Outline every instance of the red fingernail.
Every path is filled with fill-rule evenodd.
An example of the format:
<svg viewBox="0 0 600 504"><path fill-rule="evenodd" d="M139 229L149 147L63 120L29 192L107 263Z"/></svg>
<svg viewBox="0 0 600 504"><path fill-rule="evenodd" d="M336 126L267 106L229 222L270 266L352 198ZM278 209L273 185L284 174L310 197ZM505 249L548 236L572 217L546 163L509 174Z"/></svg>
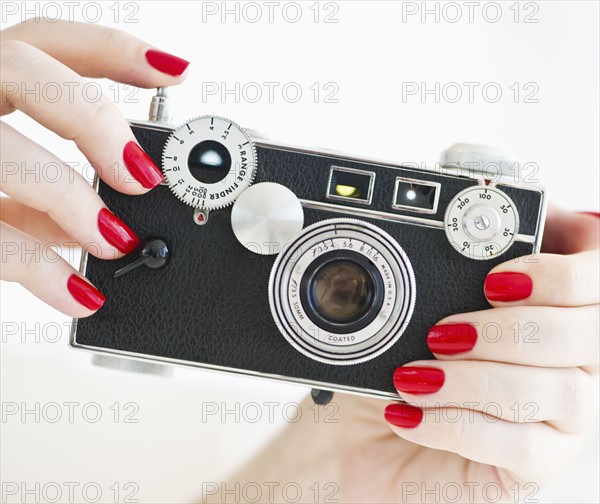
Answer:
<svg viewBox="0 0 600 504"><path fill-rule="evenodd" d="M189 62L183 59L161 51L151 49L146 52L146 58L149 64L161 72L174 76L179 76L185 71L189 64Z"/></svg>
<svg viewBox="0 0 600 504"><path fill-rule="evenodd" d="M396 368L394 375L394 383L395 387L398 391L413 394L428 394L436 392L441 388L445 380L445 375L443 370L431 367L411 367L408 366Z"/></svg>
<svg viewBox="0 0 600 504"><path fill-rule="evenodd" d="M521 300L527 298L531 295L533 288L533 284L531 278L526 274L515 272L490 273L486 278L484 284L484 292L488 300L493 301L500 301L507 302Z"/></svg>
<svg viewBox="0 0 600 504"><path fill-rule="evenodd" d="M430 350L434 353L451 355L466 352L472 350L477 340L477 331L473 325L462 323L456 323L458 324L439 325L432 327L427 334L427 343Z"/></svg>
<svg viewBox="0 0 600 504"><path fill-rule="evenodd" d="M98 214L98 227L100 232L106 241L122 252L127 254L136 249L139 243L139 239L133 231L123 222L107 209L103 207Z"/></svg>
<svg viewBox="0 0 600 504"><path fill-rule="evenodd" d="M145 188L152 188L161 183L164 178L162 172L153 162L146 152L134 141L130 141L125 146L123 152L123 158L126 166L131 175Z"/></svg>
<svg viewBox="0 0 600 504"><path fill-rule="evenodd" d="M75 274L73 274L68 278L67 287L74 299L82 305L91 310L97 310L104 304L106 297L96 288L82 278Z"/></svg>
<svg viewBox="0 0 600 504"><path fill-rule="evenodd" d="M404 404L395 403L387 406L384 414L386 421L396 426L404 428L415 428L421 423L423 416L423 412L420 408Z"/></svg>

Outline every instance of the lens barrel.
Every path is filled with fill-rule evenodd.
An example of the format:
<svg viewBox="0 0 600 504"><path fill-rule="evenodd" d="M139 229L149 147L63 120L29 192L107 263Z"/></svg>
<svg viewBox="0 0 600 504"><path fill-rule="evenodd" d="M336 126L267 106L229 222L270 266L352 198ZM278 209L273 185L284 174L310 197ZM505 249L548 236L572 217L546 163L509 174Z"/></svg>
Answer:
<svg viewBox="0 0 600 504"><path fill-rule="evenodd" d="M269 283L269 299L272 315L280 332L293 347L308 357L323 363L342 365L354 364L367 361L388 350L399 340L411 319L416 299L416 284L413 269L407 256L395 239L374 224L354 219L339 218L313 223L294 238L277 258L272 268Z"/></svg>

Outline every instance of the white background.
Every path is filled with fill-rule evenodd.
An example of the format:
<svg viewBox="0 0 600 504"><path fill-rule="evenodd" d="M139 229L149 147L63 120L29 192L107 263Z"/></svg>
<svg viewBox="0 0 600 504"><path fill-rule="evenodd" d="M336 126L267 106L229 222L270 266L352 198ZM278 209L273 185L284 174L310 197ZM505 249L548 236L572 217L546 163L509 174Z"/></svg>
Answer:
<svg viewBox="0 0 600 504"><path fill-rule="evenodd" d="M283 2L275 9L273 24L263 3L263 18L256 23L215 15L204 20L199 2L130 2L130 6L104 3L99 23L117 27L191 61L188 81L173 91L176 123L206 113L218 114L292 144L328 147L348 153L398 161L435 162L443 149L457 141L509 146L540 167L536 177L545 185L553 202L570 209L598 211L598 60L598 2L541 2L519 5L520 21L515 23L513 2L501 2L501 19L495 23L487 22L481 10L486 2L475 8L473 22L469 22L467 6L459 2L463 18L452 24L456 11L437 3L441 17L413 15L404 20L400 2L355 2L337 2L336 24L321 22L332 7L319 6L321 21L315 24L313 2L302 2L302 18L293 24L282 13ZM97 424L83 421L80 408L73 422L36 423L31 415L24 424L14 418L1 423L1 465L3 482L100 482L106 503L111 500L110 484L134 482L140 487L136 498L145 503L187 502L199 497L202 481L219 481L253 454L283 422L280 408L275 422L261 421L257 423L211 420L202 423L202 403L270 402L286 403L302 398L308 391L302 388L179 368L171 379L120 372L90 366L88 353L67 349L68 318L47 307L19 286L2 283L1 393L3 403L96 402L102 407L103 417ZM541 502L598 502L598 438L595 434L564 477L536 496ZM4 119L69 162L85 163L83 157L71 146L17 112ZM202 89L205 82L235 84L279 82L273 103L269 103L266 86L263 99L254 104L231 95L203 97ZM466 86L458 103L436 102L433 95L402 98L402 82L427 83L428 88L449 83L479 82L471 104ZM145 118L151 90L134 93L132 103L124 103L129 90L102 84L129 118ZM18 13L1 20L3 28L20 21L26 6L43 14L69 16L69 10L58 3L3 2L3 15L10 4L18 5ZM134 401L139 407L136 424L116 423L109 407ZM311 85L336 82L338 103L314 103ZM282 98L281 89L288 82L299 83L304 96L293 104ZM485 83L498 83L504 94L496 104L484 100L481 90ZM75 1L75 19L95 18L95 10ZM524 103L524 84L535 82L537 103ZM516 81L522 90L517 104L511 87ZM495 8L487 7L488 20L496 16ZM538 23L523 23L527 13ZM257 11L246 10L247 19Z"/></svg>

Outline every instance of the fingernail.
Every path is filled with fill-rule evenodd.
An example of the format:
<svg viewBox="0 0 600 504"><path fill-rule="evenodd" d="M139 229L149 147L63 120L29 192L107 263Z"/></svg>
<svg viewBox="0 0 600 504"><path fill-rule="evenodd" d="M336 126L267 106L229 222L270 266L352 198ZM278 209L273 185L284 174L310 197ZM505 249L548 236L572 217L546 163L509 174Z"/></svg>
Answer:
<svg viewBox="0 0 600 504"><path fill-rule="evenodd" d="M430 350L434 353L451 355L466 352L472 350L477 340L477 331L473 325L462 323L456 323L458 324L439 325L432 327L427 334L427 343Z"/></svg>
<svg viewBox="0 0 600 504"><path fill-rule="evenodd" d="M127 254L136 249L139 243L139 239L133 231L123 222L107 209L103 207L98 214L98 227L100 232L106 241L122 252Z"/></svg>
<svg viewBox="0 0 600 504"><path fill-rule="evenodd" d="M404 404L395 403L387 406L384 414L386 421L396 426L404 428L415 428L421 423L423 416L423 412L420 408Z"/></svg>
<svg viewBox="0 0 600 504"><path fill-rule="evenodd" d="M443 370L431 367L413 367L405 366L396 369L394 375L394 383L395 387L398 391L413 394L428 394L436 392L441 388L445 380L445 375Z"/></svg>
<svg viewBox="0 0 600 504"><path fill-rule="evenodd" d="M521 300L527 298L531 295L533 288L533 284L531 278L526 274L515 272L502 272L489 274L486 278L484 284L484 292L488 300L493 301L500 301L507 302Z"/></svg>
<svg viewBox="0 0 600 504"><path fill-rule="evenodd" d="M151 49L146 52L146 58L149 64L161 72L174 76L179 76L185 71L189 64L189 62L181 58L175 56L168 53L152 49Z"/></svg>
<svg viewBox="0 0 600 504"><path fill-rule="evenodd" d="M85 307L91 310L97 310L104 304L106 297L96 288L82 278L75 274L72 274L68 279L67 284L67 288L75 300Z"/></svg>
<svg viewBox="0 0 600 504"><path fill-rule="evenodd" d="M580 214L588 215L593 216L597 218L600 218L600 213L596 212L591 212L588 211L584 212L577 212Z"/></svg>
<svg viewBox="0 0 600 504"><path fill-rule="evenodd" d="M146 152L134 141L130 141L125 146L123 152L123 158L126 166L131 175L145 188L153 188L160 184L164 178L162 172L153 162Z"/></svg>

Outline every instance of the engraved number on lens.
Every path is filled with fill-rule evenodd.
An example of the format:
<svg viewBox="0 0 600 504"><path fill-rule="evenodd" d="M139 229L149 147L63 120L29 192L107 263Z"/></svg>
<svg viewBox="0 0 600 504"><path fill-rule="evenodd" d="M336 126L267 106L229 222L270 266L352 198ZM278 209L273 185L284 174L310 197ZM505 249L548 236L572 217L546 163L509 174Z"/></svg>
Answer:
<svg viewBox="0 0 600 504"><path fill-rule="evenodd" d="M396 343L406 328L413 313L416 296L416 284L411 263L399 244L389 235L375 225L352 219L339 218L318 222L304 229L277 258L272 269L269 284L269 298L272 315L280 331L291 345L305 355L320 362L343 365L364 362L383 353Z"/></svg>
<svg viewBox="0 0 600 504"><path fill-rule="evenodd" d="M162 158L163 171L168 184L174 194L183 202L195 208L207 210L221 208L233 203L237 196L252 183L256 172L257 156L255 148L250 138L244 130L228 119L212 116L206 116L190 120L170 136L165 145Z"/></svg>
<svg viewBox="0 0 600 504"><path fill-rule="evenodd" d="M474 186L466 189L457 194L448 206L445 217L445 229L448 239L454 248L463 255L472 259L483 260L495 258L507 251L515 239L519 228L519 217L515 205L508 195L496 188L480 186Z"/></svg>

